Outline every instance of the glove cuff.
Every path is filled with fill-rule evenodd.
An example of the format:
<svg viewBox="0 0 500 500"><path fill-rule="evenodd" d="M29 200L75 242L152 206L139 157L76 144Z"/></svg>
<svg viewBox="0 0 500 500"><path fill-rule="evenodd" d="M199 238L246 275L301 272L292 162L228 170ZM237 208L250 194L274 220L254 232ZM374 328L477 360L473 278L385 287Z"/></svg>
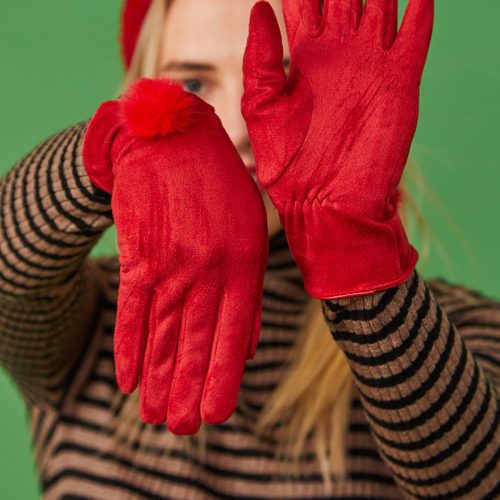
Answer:
<svg viewBox="0 0 500 500"><path fill-rule="evenodd" d="M112 170L111 149L114 141L121 127L121 123L119 117L119 103L116 101L106 101L100 105L90 121L85 134L82 153L84 166L91 182L102 190L112 194L114 181L114 175Z"/></svg>
<svg viewBox="0 0 500 500"><path fill-rule="evenodd" d="M368 294L387 289L401 284L410 276L418 261L418 252L409 242L400 218L396 211L390 219L382 221L371 220L359 214L351 214L329 207L307 206L295 207L282 218L292 254L303 274L305 288L310 296L323 300Z"/></svg>

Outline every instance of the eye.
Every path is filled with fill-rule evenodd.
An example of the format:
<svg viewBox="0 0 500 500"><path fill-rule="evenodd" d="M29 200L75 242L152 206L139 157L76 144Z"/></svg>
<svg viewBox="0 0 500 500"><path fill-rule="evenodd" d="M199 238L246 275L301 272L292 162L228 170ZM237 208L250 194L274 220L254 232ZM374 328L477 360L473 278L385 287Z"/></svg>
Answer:
<svg viewBox="0 0 500 500"><path fill-rule="evenodd" d="M198 79L187 79L182 81L183 85L183 86L186 91L194 93L199 93L201 90L203 86L202 82Z"/></svg>

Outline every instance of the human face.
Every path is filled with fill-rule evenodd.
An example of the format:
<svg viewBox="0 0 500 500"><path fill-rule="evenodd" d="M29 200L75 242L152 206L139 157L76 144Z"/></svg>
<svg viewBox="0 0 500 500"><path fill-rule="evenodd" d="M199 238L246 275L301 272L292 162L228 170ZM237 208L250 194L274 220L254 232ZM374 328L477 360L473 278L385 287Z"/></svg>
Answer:
<svg viewBox="0 0 500 500"><path fill-rule="evenodd" d="M246 124L241 113L241 99L243 92L242 64L248 29L249 18L251 9L256 0L173 0L166 16L161 43L158 67L158 76L164 76L182 83L185 89L196 94L214 107L223 125L245 164L256 182L254 157L252 153ZM276 234L281 226L277 212L264 189L260 188L267 214L269 236ZM282 13L281 0L269 0L278 18L282 35L285 31ZM287 40L283 38L285 70L289 56Z"/></svg>

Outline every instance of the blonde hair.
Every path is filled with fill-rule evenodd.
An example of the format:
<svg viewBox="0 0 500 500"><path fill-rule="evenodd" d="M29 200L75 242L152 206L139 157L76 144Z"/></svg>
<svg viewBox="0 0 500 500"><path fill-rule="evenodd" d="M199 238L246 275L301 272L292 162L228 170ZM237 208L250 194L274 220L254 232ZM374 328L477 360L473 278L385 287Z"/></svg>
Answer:
<svg viewBox="0 0 500 500"><path fill-rule="evenodd" d="M315 452L326 488L330 488L332 484L332 475L337 482L346 479L346 438L348 430L353 383L353 377L345 355L334 340L324 318L320 300L310 299L307 309L305 327L298 333L288 370L280 383L271 394L260 413L254 428L256 434L262 436L273 431L275 424L282 423L275 458L281 459L287 456L293 460L288 464L290 472L298 473L298 464L308 436L312 436ZM121 93L125 92L130 84L139 77L156 77L162 31L170 0L153 0L142 27L131 63L122 84ZM139 397L137 391L127 397L117 414L116 438L129 443L137 439L143 430L148 433L147 427L140 422L138 416ZM194 444L201 458L205 454L208 429L203 423L196 436L175 436L169 432L165 433L164 449L168 450L174 442L192 449ZM400 207L405 209L401 216L406 227L410 211L422 234L427 234L428 229L417 205L408 193L404 178L401 184L402 200ZM405 170L405 177L411 177L419 189L424 189L424 183L413 162L409 161ZM424 237L424 250L420 260L427 261L428 241ZM118 395L114 405L118 405L123 396ZM147 443L148 439L143 436L140 440Z"/></svg>

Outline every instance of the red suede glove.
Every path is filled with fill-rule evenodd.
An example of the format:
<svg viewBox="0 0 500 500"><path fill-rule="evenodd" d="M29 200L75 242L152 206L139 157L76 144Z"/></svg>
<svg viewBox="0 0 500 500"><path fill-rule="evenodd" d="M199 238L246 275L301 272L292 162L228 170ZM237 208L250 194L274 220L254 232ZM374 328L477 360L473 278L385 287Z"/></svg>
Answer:
<svg viewBox="0 0 500 500"><path fill-rule="evenodd" d="M211 106L166 79L141 79L120 99L103 103L92 118L85 135L82 159L92 183L112 194L111 202L120 253L120 277L114 343L117 382L123 392L130 393L140 384L140 417L147 423L166 423L169 430L178 434L195 434L203 420L211 425L225 421L234 411L247 356L253 357L259 337L263 283L268 247L266 216L261 195Z"/></svg>
<svg viewBox="0 0 500 500"><path fill-rule="evenodd" d="M244 93L242 105L256 159L257 175L277 209L293 255L304 276L305 287L309 294L320 299L329 299L366 294L398 285L407 279L417 263L418 253L408 241L397 210L400 196L398 188L417 124L420 81L430 42L433 20L433 0L410 0L400 29L397 34L397 0L367 0L363 14L361 0L324 0L324 14L320 13L319 0L282 0L290 48L290 74L287 80L282 63L283 53L280 32L274 13L268 2L258 2L253 8L244 63Z"/></svg>

